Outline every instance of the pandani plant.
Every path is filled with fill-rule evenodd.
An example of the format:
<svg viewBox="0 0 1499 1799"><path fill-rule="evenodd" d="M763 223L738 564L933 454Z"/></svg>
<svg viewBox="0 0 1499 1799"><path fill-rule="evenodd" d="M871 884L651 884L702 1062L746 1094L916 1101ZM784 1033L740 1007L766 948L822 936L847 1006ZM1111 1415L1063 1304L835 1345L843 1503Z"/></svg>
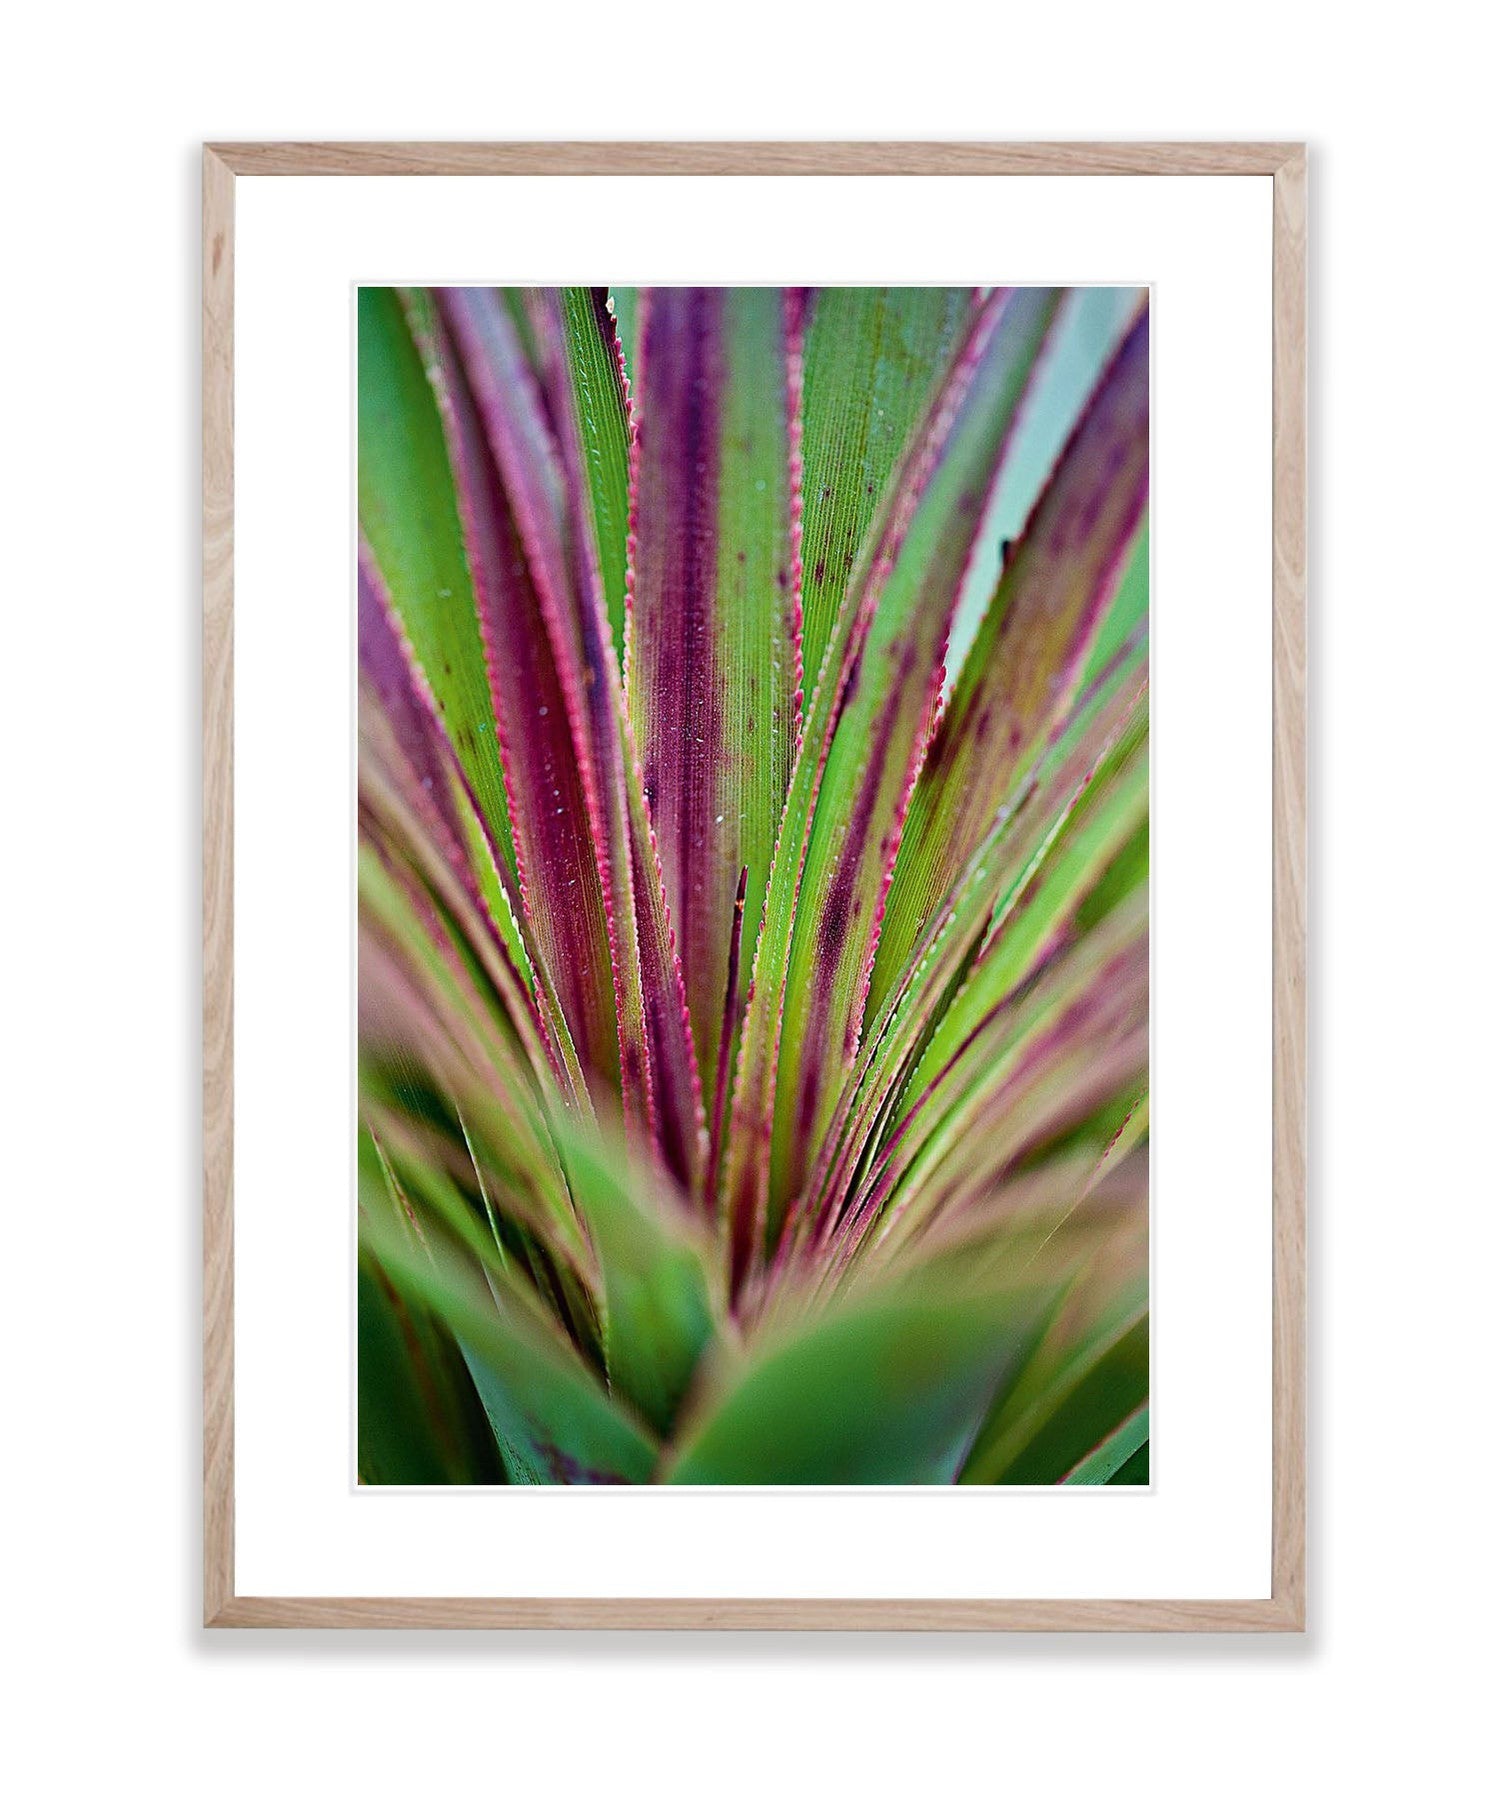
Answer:
<svg viewBox="0 0 1499 1799"><path fill-rule="evenodd" d="M359 959L358 1466L365 1483L1090 1483L1148 1480L1148 843L1147 643L1148 321L1144 294L1112 292L1114 324L1079 387L1079 343L1097 296L1055 289L501 289L361 290L358 309Z"/></svg>

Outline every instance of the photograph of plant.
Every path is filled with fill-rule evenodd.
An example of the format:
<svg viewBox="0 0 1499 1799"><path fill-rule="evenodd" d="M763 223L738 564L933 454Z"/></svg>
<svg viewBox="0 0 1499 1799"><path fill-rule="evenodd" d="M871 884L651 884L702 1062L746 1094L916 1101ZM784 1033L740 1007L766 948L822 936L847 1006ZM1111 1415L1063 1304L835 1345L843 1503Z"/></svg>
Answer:
<svg viewBox="0 0 1499 1799"><path fill-rule="evenodd" d="M361 289L358 296L358 1478L363 1484L1142 1485L1149 1477L1148 294L1139 288L513 289Z"/></svg>

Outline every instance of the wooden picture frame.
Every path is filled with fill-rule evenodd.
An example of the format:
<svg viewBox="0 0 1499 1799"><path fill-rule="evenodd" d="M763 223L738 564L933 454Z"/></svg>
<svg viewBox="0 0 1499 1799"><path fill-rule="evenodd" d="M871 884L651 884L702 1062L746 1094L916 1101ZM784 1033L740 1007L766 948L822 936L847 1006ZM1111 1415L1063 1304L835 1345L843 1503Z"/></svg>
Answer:
<svg viewBox="0 0 1499 1799"><path fill-rule="evenodd" d="M204 1215L203 1215L204 1620L208 1626L1053 1631L1299 1631L1305 1627L1305 1110L1306 756L1305 707L1306 444L1306 147L1294 143L238 143L204 147L203 188ZM1269 1598L1229 1600L258 1597L236 1591L234 1557L233 1169L233 263L236 177L242 176L756 175L1246 175L1273 178L1273 1573Z"/></svg>

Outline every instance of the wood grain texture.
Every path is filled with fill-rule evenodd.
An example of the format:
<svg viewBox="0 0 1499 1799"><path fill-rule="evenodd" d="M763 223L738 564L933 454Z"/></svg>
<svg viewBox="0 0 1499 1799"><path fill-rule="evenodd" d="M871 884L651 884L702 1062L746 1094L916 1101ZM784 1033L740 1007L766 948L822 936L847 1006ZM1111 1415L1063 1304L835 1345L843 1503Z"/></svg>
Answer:
<svg viewBox="0 0 1499 1799"><path fill-rule="evenodd" d="M221 1616L233 1593L233 919L232 755L233 751L233 274L234 175L210 149L204 153L202 178L203 258L202 380L203 480L203 1085L204 1198L203 1251L204 1614L210 1622Z"/></svg>
<svg viewBox="0 0 1499 1799"><path fill-rule="evenodd" d="M1286 143L1254 143L702 142L411 142L279 143L237 142L209 146L237 176L694 175L718 176L895 175L1273 175L1299 148Z"/></svg>
<svg viewBox="0 0 1499 1799"><path fill-rule="evenodd" d="M1306 155L1302 148L1275 173L1273 201L1273 628L1272 651L1273 965L1272 984L1273 1080L1273 1484L1272 1589L1303 1629L1305 1613L1306 997L1306 413Z"/></svg>
<svg viewBox="0 0 1499 1799"><path fill-rule="evenodd" d="M235 1598L210 1623L215 1627L244 1628L706 1630L1129 1632L1267 1633L1301 1629L1301 1621L1278 1601L1073 1601L742 1598L682 1599L639 1598L581 1599L444 1597L432 1598Z"/></svg>
<svg viewBox="0 0 1499 1799"><path fill-rule="evenodd" d="M1300 144L224 144L205 148L203 168L204 1622L217 1628L657 1629L814 1630L815 1631L1297 1632L1305 1628L1305 954L1306 954L1305 575L1306 575L1306 152ZM233 213L236 175L1273 175L1273 1389L1272 1597L1236 1602L979 1600L316 1598L250 1597L234 1593L232 1130Z"/></svg>

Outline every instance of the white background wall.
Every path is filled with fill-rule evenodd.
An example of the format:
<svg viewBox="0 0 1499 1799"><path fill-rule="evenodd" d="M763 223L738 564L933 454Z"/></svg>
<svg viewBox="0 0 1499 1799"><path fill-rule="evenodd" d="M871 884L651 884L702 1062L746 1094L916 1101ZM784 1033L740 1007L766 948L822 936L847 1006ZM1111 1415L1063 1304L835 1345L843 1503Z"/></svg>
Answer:
<svg viewBox="0 0 1499 1799"><path fill-rule="evenodd" d="M1 1307L7 1488L5 1631L21 1793L552 1791L1230 1793L1472 1790L1493 1773L1481 1716L1492 1707L1495 968L1495 405L1493 65L1469 6L1374 9L1325 4L966 7L949 0L837 9L803 0L564 7L259 4L246 7L30 8L7 28L4 334L0 350L6 899L5 1109ZM1305 136L1313 143L1313 1042L1312 1629L1304 1641L332 1638L201 1634L197 1626L197 144L205 137L547 136Z"/></svg>

